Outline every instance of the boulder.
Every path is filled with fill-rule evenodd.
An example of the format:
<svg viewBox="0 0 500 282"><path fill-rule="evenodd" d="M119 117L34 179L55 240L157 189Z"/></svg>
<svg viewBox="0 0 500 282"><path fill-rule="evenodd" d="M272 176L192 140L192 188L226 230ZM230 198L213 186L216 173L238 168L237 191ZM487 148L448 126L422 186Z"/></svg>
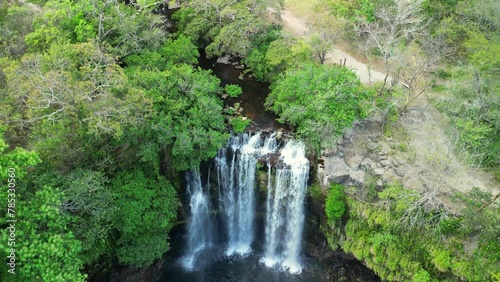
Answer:
<svg viewBox="0 0 500 282"><path fill-rule="evenodd" d="M384 167L386 167L390 165L391 164L390 161L389 161L386 159L382 160L381 159L380 164Z"/></svg>
<svg viewBox="0 0 500 282"><path fill-rule="evenodd" d="M352 141L354 134L354 130L351 128L349 128L345 131L344 136L344 142L348 143L352 143L353 139Z"/></svg>
<svg viewBox="0 0 500 282"><path fill-rule="evenodd" d="M365 158L361 155L355 154L345 154L344 158L345 160L345 162L351 169L358 170L360 166L364 159Z"/></svg>
<svg viewBox="0 0 500 282"><path fill-rule="evenodd" d="M338 157L325 157L325 167L323 179L319 179L324 185L328 185L330 183L334 183L341 184L348 180L349 174L349 167L345 163L343 159Z"/></svg>
<svg viewBox="0 0 500 282"><path fill-rule="evenodd" d="M361 169L363 169L365 171L369 170L373 170L377 167L375 167L375 162L372 160L368 158L365 158L360 164Z"/></svg>
<svg viewBox="0 0 500 282"><path fill-rule="evenodd" d="M405 172L404 169L400 168L397 168L394 170L396 175L400 177L404 177L405 176Z"/></svg>
<svg viewBox="0 0 500 282"><path fill-rule="evenodd" d="M357 171L351 172L349 175L349 182L353 185L357 187L361 187L364 186L365 180L365 173L363 170L359 170Z"/></svg>
<svg viewBox="0 0 500 282"><path fill-rule="evenodd" d="M223 64L230 64L230 59L231 59L230 55L226 55L222 57L220 57L218 58L216 62L216 63Z"/></svg>
<svg viewBox="0 0 500 282"><path fill-rule="evenodd" d="M375 142L369 142L367 145L367 146L370 151L374 151L378 148L378 144Z"/></svg>

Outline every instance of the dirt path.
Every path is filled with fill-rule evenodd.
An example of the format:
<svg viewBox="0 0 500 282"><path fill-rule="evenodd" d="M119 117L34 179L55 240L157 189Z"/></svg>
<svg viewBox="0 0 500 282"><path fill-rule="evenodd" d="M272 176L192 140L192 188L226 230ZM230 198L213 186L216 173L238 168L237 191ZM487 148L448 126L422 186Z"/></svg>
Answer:
<svg viewBox="0 0 500 282"><path fill-rule="evenodd" d="M358 60L344 50L337 44L334 49L327 54L327 62L332 63L338 63L342 60L346 59L346 65L355 71L358 75L362 83L367 84L380 81L383 81L385 76L382 72L375 70L368 65ZM305 37L308 31L305 20L296 17L290 10L286 9L282 12L281 16L284 26L284 28L293 34L299 37Z"/></svg>

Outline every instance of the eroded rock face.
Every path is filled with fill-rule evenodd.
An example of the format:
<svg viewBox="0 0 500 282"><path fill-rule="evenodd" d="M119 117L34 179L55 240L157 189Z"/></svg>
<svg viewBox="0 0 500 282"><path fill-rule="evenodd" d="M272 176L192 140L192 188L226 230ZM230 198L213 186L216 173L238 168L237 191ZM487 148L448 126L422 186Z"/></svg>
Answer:
<svg viewBox="0 0 500 282"><path fill-rule="evenodd" d="M328 185L328 183L334 183L341 184L348 180L350 168L346 164L343 158L339 156L334 156L332 157L325 157L325 166L323 179L322 181L323 185Z"/></svg>
<svg viewBox="0 0 500 282"><path fill-rule="evenodd" d="M336 142L337 146L333 149L324 153L322 159L324 164L318 168L318 175L319 179L324 186L328 186L332 183L341 184L345 186L354 186L363 188L369 178L379 186L392 181L403 178L406 173L402 167L406 164L405 157L395 153L391 147L393 145L389 141L381 139L381 122L375 118L361 123L357 123L352 129L348 129L344 135Z"/></svg>
<svg viewBox="0 0 500 282"><path fill-rule="evenodd" d="M342 136L335 141L333 149L325 151L321 157L322 163L317 175L321 184L327 189L332 183L341 184L347 187L356 186L362 196L368 184L380 188L384 187L387 183L399 182L406 188L421 193L435 192L437 196L450 210L454 210L455 206L448 197L458 191L467 192L473 187L478 187L484 191L498 192L498 187L490 185L488 181L492 177L483 173L473 172L459 162L458 158L451 153L453 146L447 139L436 120L421 117L416 124L416 116L410 112L402 115L400 119L393 129L393 136L387 137L382 135L382 120L380 116L373 116L363 122L357 123ZM431 115L433 112L425 112L420 115Z"/></svg>

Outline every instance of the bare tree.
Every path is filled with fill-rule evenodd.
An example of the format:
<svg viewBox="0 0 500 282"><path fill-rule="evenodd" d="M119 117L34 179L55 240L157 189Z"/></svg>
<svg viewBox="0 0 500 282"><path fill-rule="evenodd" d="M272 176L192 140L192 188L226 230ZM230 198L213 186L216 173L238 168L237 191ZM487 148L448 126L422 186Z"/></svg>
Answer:
<svg viewBox="0 0 500 282"><path fill-rule="evenodd" d="M377 19L371 22L365 19L361 19L361 23L358 27L358 34L366 37L367 41L365 47L368 49L376 48L384 58L385 74L384 82L379 92L380 95L384 90L387 84L388 79L392 70L392 59L398 47L402 43L406 43L411 42L414 37L420 33L427 24L421 15L422 5L425 0L393 0L391 5L384 6L376 10L375 15Z"/></svg>
<svg viewBox="0 0 500 282"><path fill-rule="evenodd" d="M404 104L401 110L406 111L408 107L414 100L423 95L427 95L432 85L429 76L437 67L444 58L451 55L454 51L446 43L442 37L433 38L430 34L425 34L422 38L425 38L424 43L419 45L412 43L394 53L392 60L393 62L393 69L392 76L406 88L406 96Z"/></svg>

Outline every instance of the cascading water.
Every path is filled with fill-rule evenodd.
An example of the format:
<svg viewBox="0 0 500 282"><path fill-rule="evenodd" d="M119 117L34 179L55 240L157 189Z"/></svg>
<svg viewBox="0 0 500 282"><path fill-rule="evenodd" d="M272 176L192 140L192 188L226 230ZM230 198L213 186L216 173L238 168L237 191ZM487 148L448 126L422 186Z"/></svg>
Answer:
<svg viewBox="0 0 500 282"><path fill-rule="evenodd" d="M264 256L260 261L265 265L269 267L273 267L279 264L282 269L287 270L293 274L298 274L302 272L302 267L300 261L300 254L304 220L304 213L303 209L308 177L309 167L309 163L305 155L305 149L303 143L290 140L281 151L282 168L276 168L275 182L271 181L271 170L269 167L268 180L268 192L266 205L267 209L265 232L266 243Z"/></svg>
<svg viewBox="0 0 500 282"><path fill-rule="evenodd" d="M191 216L188 222L188 231L187 250L185 255L181 260L182 263L185 269L190 270L194 269L197 257L201 252L212 244L213 234L212 235L213 229L211 225L211 221L209 215L209 210L210 206L208 188L204 188L202 185L199 171L195 170L186 173L187 192L189 196Z"/></svg>
<svg viewBox="0 0 500 282"><path fill-rule="evenodd" d="M291 140L279 151L276 138L272 135L263 139L260 133L251 136L244 134L232 136L228 141L227 146L219 151L215 161L217 172L219 199L219 211L223 217L223 222L227 237L227 244L224 252L226 256L238 255L242 257L250 254L255 234L254 226L255 208L256 173L258 160L267 161L268 173L264 253L261 262L268 267L278 266L282 269L294 274L299 274L302 270L300 259L301 244L304 221L304 200L306 192L309 167L309 163L305 155L304 145L300 142ZM198 172L189 172L188 177L188 192L191 197L190 205L192 214L189 224L188 254L184 257L184 264L187 269L193 268L197 254L211 242L211 236L205 229L209 220L208 214L209 202L207 194L203 190ZM277 160L277 163L272 163L271 159Z"/></svg>
<svg viewBox="0 0 500 282"><path fill-rule="evenodd" d="M249 138L248 134L243 134L236 136L231 136L225 149L220 150L216 158L216 163L218 175L219 191L219 209L224 214L227 227L227 233L228 241L225 253L227 256L236 255L245 256L251 252L251 247L254 237L255 193L255 186L256 168L258 157L262 156L275 150L277 146L275 138L268 138L263 142L259 133Z"/></svg>

